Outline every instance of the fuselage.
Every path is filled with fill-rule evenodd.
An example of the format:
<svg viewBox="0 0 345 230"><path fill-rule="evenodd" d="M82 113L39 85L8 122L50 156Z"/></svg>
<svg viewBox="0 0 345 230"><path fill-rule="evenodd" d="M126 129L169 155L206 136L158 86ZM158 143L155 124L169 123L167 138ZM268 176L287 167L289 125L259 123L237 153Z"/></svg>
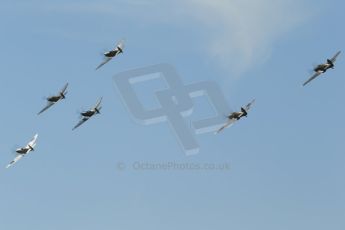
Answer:
<svg viewBox="0 0 345 230"><path fill-rule="evenodd" d="M28 148L20 148L16 150L17 153L22 154L26 154L32 149Z"/></svg>
<svg viewBox="0 0 345 230"><path fill-rule="evenodd" d="M123 53L123 51L121 47L119 46L118 46L113 50L109 51L105 53L104 52L104 56L111 58L112 58L121 53Z"/></svg>
<svg viewBox="0 0 345 230"><path fill-rule="evenodd" d="M314 70L316 72L320 72L325 73L328 69L333 68L334 68L334 63L329 59L327 59L327 62L323 64L318 65Z"/></svg>
<svg viewBox="0 0 345 230"><path fill-rule="evenodd" d="M93 116L96 112L95 110L87 110L89 111L82 112L81 115L85 117L89 117Z"/></svg>
<svg viewBox="0 0 345 230"><path fill-rule="evenodd" d="M321 64L319 65L315 68L314 69L315 72L324 72L322 73L326 72L329 68L332 68L330 64Z"/></svg>
<svg viewBox="0 0 345 230"><path fill-rule="evenodd" d="M61 92L58 94L60 95L52 96L46 99L50 102L56 102L60 100L61 99L65 99L65 94L66 92L64 91L62 92Z"/></svg>
<svg viewBox="0 0 345 230"><path fill-rule="evenodd" d="M242 107L241 106L241 111L239 112L234 112L227 117L230 119L236 119L238 120L244 116L247 116L247 111Z"/></svg>
<svg viewBox="0 0 345 230"><path fill-rule="evenodd" d="M242 112L234 112L227 117L230 119L235 119L239 120L240 118L244 116L244 113Z"/></svg>
<svg viewBox="0 0 345 230"><path fill-rule="evenodd" d="M62 97L60 96L52 96L47 99L49 102L55 102L59 101Z"/></svg>
<svg viewBox="0 0 345 230"><path fill-rule="evenodd" d="M104 52L104 56L109 57L111 58L116 56L119 52L119 50L115 49L116 50L109 51L105 53Z"/></svg>

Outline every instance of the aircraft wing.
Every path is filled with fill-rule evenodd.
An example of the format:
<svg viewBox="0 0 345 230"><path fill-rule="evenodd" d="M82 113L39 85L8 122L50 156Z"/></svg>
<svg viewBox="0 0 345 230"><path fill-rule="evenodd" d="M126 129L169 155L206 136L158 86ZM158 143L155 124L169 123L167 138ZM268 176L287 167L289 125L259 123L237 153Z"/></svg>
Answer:
<svg viewBox="0 0 345 230"><path fill-rule="evenodd" d="M37 114L39 115L48 109L53 105L56 103L54 102L52 102L48 101L47 105Z"/></svg>
<svg viewBox="0 0 345 230"><path fill-rule="evenodd" d="M249 111L254 103L255 101L255 100L254 98L251 102L246 105L244 109L247 111Z"/></svg>
<svg viewBox="0 0 345 230"><path fill-rule="evenodd" d="M313 76L309 78L306 82L303 83L303 87L304 86L309 83L309 82L313 80L320 75L321 75L322 72L320 71L316 72L315 72Z"/></svg>
<svg viewBox="0 0 345 230"><path fill-rule="evenodd" d="M88 117L83 117L78 123L76 126L74 126L72 130L74 130L80 126L90 118Z"/></svg>
<svg viewBox="0 0 345 230"><path fill-rule="evenodd" d="M228 119L228 121L219 129L214 133L217 134L219 133L226 128L232 125L236 120L237 119Z"/></svg>
<svg viewBox="0 0 345 230"><path fill-rule="evenodd" d="M11 161L6 167L7 168L11 167L13 165L17 162L23 157L24 157L24 154L19 154L14 158L15 159Z"/></svg>
<svg viewBox="0 0 345 230"><path fill-rule="evenodd" d="M68 86L68 83L66 83L64 87L61 89L60 93L64 94Z"/></svg>
<svg viewBox="0 0 345 230"><path fill-rule="evenodd" d="M341 52L342 51L339 51L330 59L333 63L337 60L336 59Z"/></svg>
<svg viewBox="0 0 345 230"><path fill-rule="evenodd" d="M98 109L102 101L102 96L97 102L95 106L93 107L94 109L97 108Z"/></svg>
<svg viewBox="0 0 345 230"><path fill-rule="evenodd" d="M112 59L111 57L106 57L101 64L97 66L96 70L98 70L100 68Z"/></svg>
<svg viewBox="0 0 345 230"><path fill-rule="evenodd" d="M35 147L38 135L39 134L35 134L35 135L32 139L27 145L26 148L29 148L30 145L33 149Z"/></svg>

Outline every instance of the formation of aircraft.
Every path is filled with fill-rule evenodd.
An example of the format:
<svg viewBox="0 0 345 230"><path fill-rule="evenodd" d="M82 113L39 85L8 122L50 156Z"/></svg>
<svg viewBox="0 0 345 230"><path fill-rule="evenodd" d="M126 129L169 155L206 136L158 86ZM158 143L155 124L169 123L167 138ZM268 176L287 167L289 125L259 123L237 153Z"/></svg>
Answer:
<svg viewBox="0 0 345 230"><path fill-rule="evenodd" d="M225 124L220 127L215 133L217 134L233 124L237 121L244 117L247 117L249 111L253 105L255 101L255 99L243 107L241 107L240 111L233 112L227 116L227 120ZM313 71L316 72L302 85L304 86L313 80L317 77L324 73L329 69L333 69L337 58L342 51L338 51L331 59L327 59L327 62L319 65L315 67ZM37 140L38 134L36 134L25 147L20 148L16 149L16 157L5 168L9 168L30 152L33 151ZM100 113L101 108L102 96L97 102L95 106L88 110L80 113L82 119L74 126L72 130L76 129L93 116ZM38 115L42 113L48 109L59 101L66 98L68 84L67 82L57 95L46 98L47 104L42 110L38 112ZM97 66L96 70L100 68L108 62L113 58L122 53L123 53L124 42L119 42L114 49L104 53L104 61L98 66Z"/></svg>
<svg viewBox="0 0 345 230"><path fill-rule="evenodd" d="M36 142L37 140L38 134L35 134L34 136L26 146L21 148L16 149L16 152L17 156L5 167L7 168L11 167L13 165L30 152L33 151L34 151L34 147L36 146Z"/></svg>
<svg viewBox="0 0 345 230"><path fill-rule="evenodd" d="M233 112L227 116L227 122L221 127L217 130L215 134L217 134L221 132L221 131L235 123L235 122L239 120L243 117L247 117L248 113L248 112L251 108L255 101L255 99L254 99L244 107L241 107L240 111L234 112Z"/></svg>
<svg viewBox="0 0 345 230"><path fill-rule="evenodd" d="M66 92L68 85L68 83L65 84L65 85L58 94L58 95L48 97L46 100L47 100L47 104L38 114L38 115L42 113L52 106L53 105L59 101L63 99L65 99L65 97L67 93L67 90Z"/></svg>
<svg viewBox="0 0 345 230"><path fill-rule="evenodd" d="M108 62L113 58L118 55L122 53L123 53L124 44L121 40L121 42L118 42L116 46L113 50L108 51L103 54L104 58L103 62L99 64L96 68L96 70L97 70L107 63Z"/></svg>
<svg viewBox="0 0 345 230"><path fill-rule="evenodd" d="M97 102L95 106L89 110L85 111L80 114L82 117L80 121L74 126L72 130L76 129L77 128L96 114L100 114L101 106L102 96Z"/></svg>
<svg viewBox="0 0 345 230"><path fill-rule="evenodd" d="M324 73L329 69L334 69L334 65L336 60L338 56L341 52L342 51L338 51L331 59L327 59L326 62L327 63L320 64L313 69L314 73L307 81L303 83L303 86L307 85L310 82L319 76Z"/></svg>

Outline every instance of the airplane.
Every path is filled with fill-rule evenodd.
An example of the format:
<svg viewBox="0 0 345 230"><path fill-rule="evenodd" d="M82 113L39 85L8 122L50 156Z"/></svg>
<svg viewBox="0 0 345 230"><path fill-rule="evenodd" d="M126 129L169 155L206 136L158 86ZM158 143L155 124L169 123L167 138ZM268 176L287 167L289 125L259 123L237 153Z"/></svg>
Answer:
<svg viewBox="0 0 345 230"><path fill-rule="evenodd" d="M329 69L334 69L334 65L336 60L338 56L341 52L342 51L338 51L331 59L327 59L327 62L323 64L320 64L313 69L314 73L315 72L313 76L310 77L307 81L303 83L303 87L304 86L317 77L324 73Z"/></svg>
<svg viewBox="0 0 345 230"><path fill-rule="evenodd" d="M83 117L82 118L78 123L72 130L75 130L77 128L89 119L94 115L96 114L100 114L100 111L102 107L100 106L102 99L102 97L101 97L93 108L89 110L82 112L79 114Z"/></svg>
<svg viewBox="0 0 345 230"><path fill-rule="evenodd" d="M36 146L36 142L37 140L38 134L35 134L35 135L31 141L24 147L16 149L17 156L5 167L8 168L15 164L17 162L31 151L34 151L34 147Z"/></svg>
<svg viewBox="0 0 345 230"><path fill-rule="evenodd" d="M37 114L39 115L56 103L61 100L64 99L65 99L65 97L67 93L66 88L67 90L68 84L67 82L64 87L61 90L58 95L48 97L46 100L47 100L47 105Z"/></svg>
<svg viewBox="0 0 345 230"><path fill-rule="evenodd" d="M254 99L244 107L241 107L241 110L237 112L233 112L229 115L227 117L228 121L220 128L214 133L217 134L234 123L239 120L243 117L247 117L248 113L248 112L251 108L255 101L255 99Z"/></svg>
<svg viewBox="0 0 345 230"><path fill-rule="evenodd" d="M99 65L97 66L96 70L97 70L107 63L108 62L113 58L119 54L123 53L123 51L124 45L122 41L118 43L117 43L116 47L112 50L108 51L103 54L104 58L103 62Z"/></svg>

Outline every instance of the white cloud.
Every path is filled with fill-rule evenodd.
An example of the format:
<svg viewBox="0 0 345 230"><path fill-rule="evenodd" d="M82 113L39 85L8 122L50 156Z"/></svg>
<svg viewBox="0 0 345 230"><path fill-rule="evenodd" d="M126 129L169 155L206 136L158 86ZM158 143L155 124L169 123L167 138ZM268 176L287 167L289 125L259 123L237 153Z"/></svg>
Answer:
<svg viewBox="0 0 345 230"><path fill-rule="evenodd" d="M270 55L275 43L281 38L288 35L293 29L306 22L312 16L308 13L308 8L302 3L306 0L200 0L187 0L163 1L153 0L149 1L145 0L141 6L142 13L136 11L135 14L144 14L144 18L166 23L170 21L172 23L195 23L202 28L204 32L200 34L203 44L202 49L206 47L211 59L216 60L225 68L230 70L235 75L239 75L256 64L264 63ZM130 8L125 11L127 14L132 9L139 9L130 4ZM133 2L138 4L138 0Z"/></svg>
<svg viewBox="0 0 345 230"><path fill-rule="evenodd" d="M269 56L272 48L277 40L308 19L310 15L306 14L301 1L295 0L217 0L213 1L205 0L188 0L187 3L190 13L200 21L211 34L206 35L210 44L209 51L212 56L218 58L220 62L223 66L229 66L235 72L239 73L244 71L255 63L259 62L264 62Z"/></svg>
<svg viewBox="0 0 345 230"><path fill-rule="evenodd" d="M236 76L258 63L263 63L269 56L274 45L278 40L309 19L311 15L303 4L304 0L193 0L177 0L173 1L147 0L120 0L115 3L112 1L84 2L81 4L75 3L61 4L53 6L47 5L50 10L58 11L62 11L66 13L107 14L117 15L115 17L131 18L142 22L146 20L152 22L165 24L169 23L174 24L180 24L184 23L191 24L195 23L204 30L200 35L201 41L206 49L212 60L216 60L225 68L229 68Z"/></svg>

